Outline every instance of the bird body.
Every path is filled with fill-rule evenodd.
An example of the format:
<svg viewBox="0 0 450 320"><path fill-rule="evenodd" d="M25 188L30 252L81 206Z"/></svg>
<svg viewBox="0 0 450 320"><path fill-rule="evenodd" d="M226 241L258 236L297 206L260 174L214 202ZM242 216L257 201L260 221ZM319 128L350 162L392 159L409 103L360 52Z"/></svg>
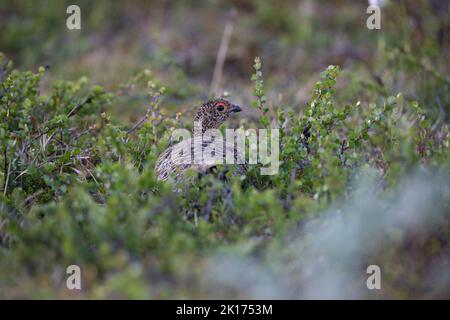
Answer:
<svg viewBox="0 0 450 320"><path fill-rule="evenodd" d="M198 109L194 117L193 137L184 140L166 149L158 158L155 169L158 180L166 181L172 176L176 182L183 180L185 173L190 169L197 171L201 174L205 174L218 165L224 164L231 154L234 161L238 166L236 172L241 174L246 171L245 160L242 155L246 155L235 147L234 141L225 141L222 136L217 130L222 123L223 123L234 113L240 112L241 108L224 99L217 99L206 102Z"/></svg>

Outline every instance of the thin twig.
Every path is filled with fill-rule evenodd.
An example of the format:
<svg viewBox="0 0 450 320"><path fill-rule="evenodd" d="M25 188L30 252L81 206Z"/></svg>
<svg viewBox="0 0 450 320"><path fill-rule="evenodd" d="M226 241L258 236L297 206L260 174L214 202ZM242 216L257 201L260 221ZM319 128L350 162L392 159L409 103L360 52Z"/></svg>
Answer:
<svg viewBox="0 0 450 320"><path fill-rule="evenodd" d="M4 146L4 178L5 176L3 191L4 195L6 195L9 182L9 178L10 174L11 164L8 160L7 156L7 148L8 147Z"/></svg>
<svg viewBox="0 0 450 320"><path fill-rule="evenodd" d="M341 144L340 148L339 157L341 164L341 165L345 167L346 165L346 159L344 155L344 152L349 149L349 145L348 145L346 140L344 139Z"/></svg>
<svg viewBox="0 0 450 320"><path fill-rule="evenodd" d="M217 91L222 77L223 69L229 45L229 42L233 31L234 19L236 15L235 10L232 10L228 16L227 22L225 26L220 45L216 58L216 62L210 87L210 95L217 95Z"/></svg>
<svg viewBox="0 0 450 320"><path fill-rule="evenodd" d="M132 128L131 128L127 131L127 135L128 135L137 129L139 129L148 119L148 113L146 113L146 115L139 120L136 124L134 124Z"/></svg>
<svg viewBox="0 0 450 320"><path fill-rule="evenodd" d="M67 114L68 118L69 118L73 116L85 105L89 103L91 103L93 98L90 96L89 96L81 103L80 103L76 106Z"/></svg>
<svg viewBox="0 0 450 320"><path fill-rule="evenodd" d="M132 133L134 131L140 128L149 118L150 113L151 111L154 107L159 102L159 98L157 97L151 97L153 98L151 103L150 104L144 117L143 117L128 130L126 134L128 135Z"/></svg>
<svg viewBox="0 0 450 320"><path fill-rule="evenodd" d="M89 103L91 103L93 98L90 96L89 96L81 103L80 103L76 106L67 114L68 118L72 117L73 116L85 105ZM42 132L30 140L30 143L28 143L27 146L32 142L33 142L37 139L38 139L52 130L54 128L49 128L49 129L43 132Z"/></svg>

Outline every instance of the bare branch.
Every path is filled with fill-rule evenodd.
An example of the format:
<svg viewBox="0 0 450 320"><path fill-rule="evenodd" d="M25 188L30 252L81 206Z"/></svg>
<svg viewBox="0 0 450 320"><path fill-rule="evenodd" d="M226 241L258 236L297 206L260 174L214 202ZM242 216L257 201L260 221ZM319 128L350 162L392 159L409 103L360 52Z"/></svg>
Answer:
<svg viewBox="0 0 450 320"><path fill-rule="evenodd" d="M233 9L228 16L227 22L225 26L220 45L217 55L216 62L210 87L210 95L217 95L217 91L222 77L223 69L229 45L229 43L233 30L234 20L236 13Z"/></svg>

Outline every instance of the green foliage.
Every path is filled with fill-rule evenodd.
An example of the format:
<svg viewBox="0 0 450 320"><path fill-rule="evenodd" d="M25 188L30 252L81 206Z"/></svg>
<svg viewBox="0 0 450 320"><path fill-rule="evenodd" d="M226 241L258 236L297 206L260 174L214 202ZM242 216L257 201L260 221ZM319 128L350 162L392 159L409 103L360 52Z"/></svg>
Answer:
<svg viewBox="0 0 450 320"><path fill-rule="evenodd" d="M115 277L100 290L94 282L88 285L92 293L102 290L107 296L119 293L129 297L148 297L141 280L157 281L166 274L176 277L180 257L200 256L225 244L239 243L246 239L258 239L255 251L282 240L290 226L326 207L330 202L350 194L347 183L358 168L365 166L378 167L381 179L391 185L419 163L434 165L448 164L449 133L447 125L433 126L425 111L415 102L405 100L400 94L386 99L379 105L374 103L364 106L358 102L353 105L339 106L333 100L339 68L331 65L322 73L310 99L301 113L281 108L272 123L280 123L280 173L272 176L261 176L256 168L251 169L244 184L228 173L228 178L224 180L212 175L190 181L180 193L173 193L170 184L157 182L153 170L156 157L165 147L169 133L177 126L177 121L159 109L164 89L149 83L151 103L144 118L128 130L111 120L107 112L115 96L96 86L89 86L86 78L74 82L56 81L48 94L41 94L40 83L46 71L42 67L36 72L11 70L10 63L2 75L1 100L1 145L2 189L0 218L1 262L2 268L34 266L30 275L38 275L55 267L55 263L62 268L76 261L101 278ZM255 78L257 99L264 107L265 100L259 58ZM153 264L154 275L144 276L142 267Z"/></svg>
<svg viewBox="0 0 450 320"><path fill-rule="evenodd" d="M2 180L2 189L4 196L14 193L25 198L34 199L39 202L45 202L57 199L67 191L67 186L74 182L74 172L79 180L87 180L100 157L96 150L96 139L101 131L108 125L108 121L103 111L107 107L112 96L104 92L102 88L97 86L87 87L87 80L83 78L74 82L59 81L54 83L51 93L44 95L40 93L39 84L45 72L45 68L39 68L38 73L28 72L10 71L8 67L3 75L4 79L0 92L2 103L1 116L0 139L2 147L2 163L4 168Z"/></svg>
<svg viewBox="0 0 450 320"><path fill-rule="evenodd" d="M255 71L251 78L254 83L253 95L256 99L252 103L252 107L259 109L263 113L259 120L262 125L267 128L269 125L269 121L266 115L269 109L266 105L266 100L267 100L264 89L264 84L262 72L262 65L260 57L256 57L254 61L255 62L253 66Z"/></svg>
<svg viewBox="0 0 450 320"><path fill-rule="evenodd" d="M371 168L377 186L373 192L390 202L400 181L419 168L425 171L439 170L446 177L450 171L450 139L447 115L449 111L449 77L438 60L440 47L437 38L439 23L416 22L427 30L409 30L411 16L400 9L400 4L390 3L396 10L395 21L383 18L383 25L389 32L369 37L366 30L360 27L360 12L349 5L300 3L236 2L243 10L234 28L242 37L233 36L222 79L233 92L238 90L244 103L253 99L252 111L241 124L245 127L280 129L280 167L277 175L261 176L260 165L252 165L243 179L223 170L199 178L195 171L175 193L172 184L157 181L153 170L157 157L169 145L172 129L192 126L190 111L208 79L198 79L199 74L208 75L217 53L212 43L219 43L223 25L202 18L211 32L192 42L192 36L205 25L185 26L187 19L181 2L151 10L159 19L146 19L158 25L146 25L130 13L145 12L145 2L129 7L104 1L83 3L83 33L60 32L56 26L64 25L65 2L51 7L20 1L13 4L0 4L0 10L6 10L8 23L0 37L0 42L19 62L19 69L14 69L11 61L0 55L0 297L65 298L75 297L65 289L65 267L75 263L82 267L83 288L78 297L104 298L211 298L211 289L203 287L208 280L204 271L211 255L232 252L240 258L258 259L266 266L291 264L292 236L331 207L345 211L345 201L359 196L352 183L363 168ZM391 277L382 284L395 289L383 291L383 297L420 297L401 284L405 278L395 261L411 251L415 261L430 261L448 251L448 213L444 223L418 240L419 245L406 237L407 230L389 230L392 239L371 256L372 261L388 261L384 270ZM79 74L96 74L88 68L100 60L111 61L114 75L103 89ZM177 33L182 29L193 34L181 34L171 49L171 25L158 26L166 13L172 22L181 19L183 28L173 23ZM318 77L317 66L340 62L339 51L346 46L357 56L344 61L343 67L329 66ZM309 5L321 9L329 6L341 13L337 19L307 14ZM96 39L114 39L106 52L120 51L123 55L107 57L97 52ZM42 67L33 72L20 69L42 63L50 51L54 57L51 71ZM244 87L255 50L264 57L264 78L261 58L254 58L251 88ZM448 189L439 191L440 207L448 208L449 193ZM120 69L125 62L137 59L142 64ZM418 12L430 12L422 1L416 4ZM100 26L111 33L101 36L93 32ZM308 98L300 99L299 87L306 88ZM117 31L128 28L132 31L113 38ZM18 11L27 15L24 23L17 19ZM415 42L426 31L426 44ZM224 297L240 297L240 292L231 292ZM363 43L371 53L357 51ZM342 29L353 28L355 32L342 33ZM129 43L121 38L141 40ZM84 62L94 55L98 60ZM407 274L415 280L418 274Z"/></svg>

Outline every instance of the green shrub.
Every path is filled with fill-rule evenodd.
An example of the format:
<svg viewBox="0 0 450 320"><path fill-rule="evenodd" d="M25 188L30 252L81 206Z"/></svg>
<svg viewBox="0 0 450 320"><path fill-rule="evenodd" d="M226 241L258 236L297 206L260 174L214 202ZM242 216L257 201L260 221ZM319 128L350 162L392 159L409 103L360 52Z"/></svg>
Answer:
<svg viewBox="0 0 450 320"><path fill-rule="evenodd" d="M406 99L400 94L369 103L339 104L334 99L339 72L339 67L330 66L321 74L309 101L300 113L286 106L270 104L265 98L260 59L255 62L255 107L263 110L264 116L255 126L280 128L280 173L272 176L260 176L258 166L251 167L244 182L230 175L224 180L213 174L188 181L181 192L173 193L170 183L157 182L153 169L158 154L166 147L171 130L180 126L180 115L170 116L162 107L164 89L150 85L150 107L139 126L123 126L112 118L108 110L117 97L98 86L90 86L85 77L75 81L55 81L48 93L43 93L39 85L46 72L42 67L36 72L12 70L11 63L4 64L6 58L1 56L0 65L6 65L1 74L0 100L1 193L0 201L0 297L64 297L67 293L64 287L64 277L53 276L73 263L82 266L85 283L83 294L90 297L130 297L134 298L204 296L201 285L191 285L200 276L197 271L210 253L234 247L250 255L276 258L278 249L284 246L293 228L317 215L330 205L353 195L350 182L361 168L370 167L376 170L380 190L389 190L419 166L449 169L449 137L448 126L433 119L417 102ZM33 294L28 291L30 282L36 288ZM199 292L187 293L194 286Z"/></svg>

